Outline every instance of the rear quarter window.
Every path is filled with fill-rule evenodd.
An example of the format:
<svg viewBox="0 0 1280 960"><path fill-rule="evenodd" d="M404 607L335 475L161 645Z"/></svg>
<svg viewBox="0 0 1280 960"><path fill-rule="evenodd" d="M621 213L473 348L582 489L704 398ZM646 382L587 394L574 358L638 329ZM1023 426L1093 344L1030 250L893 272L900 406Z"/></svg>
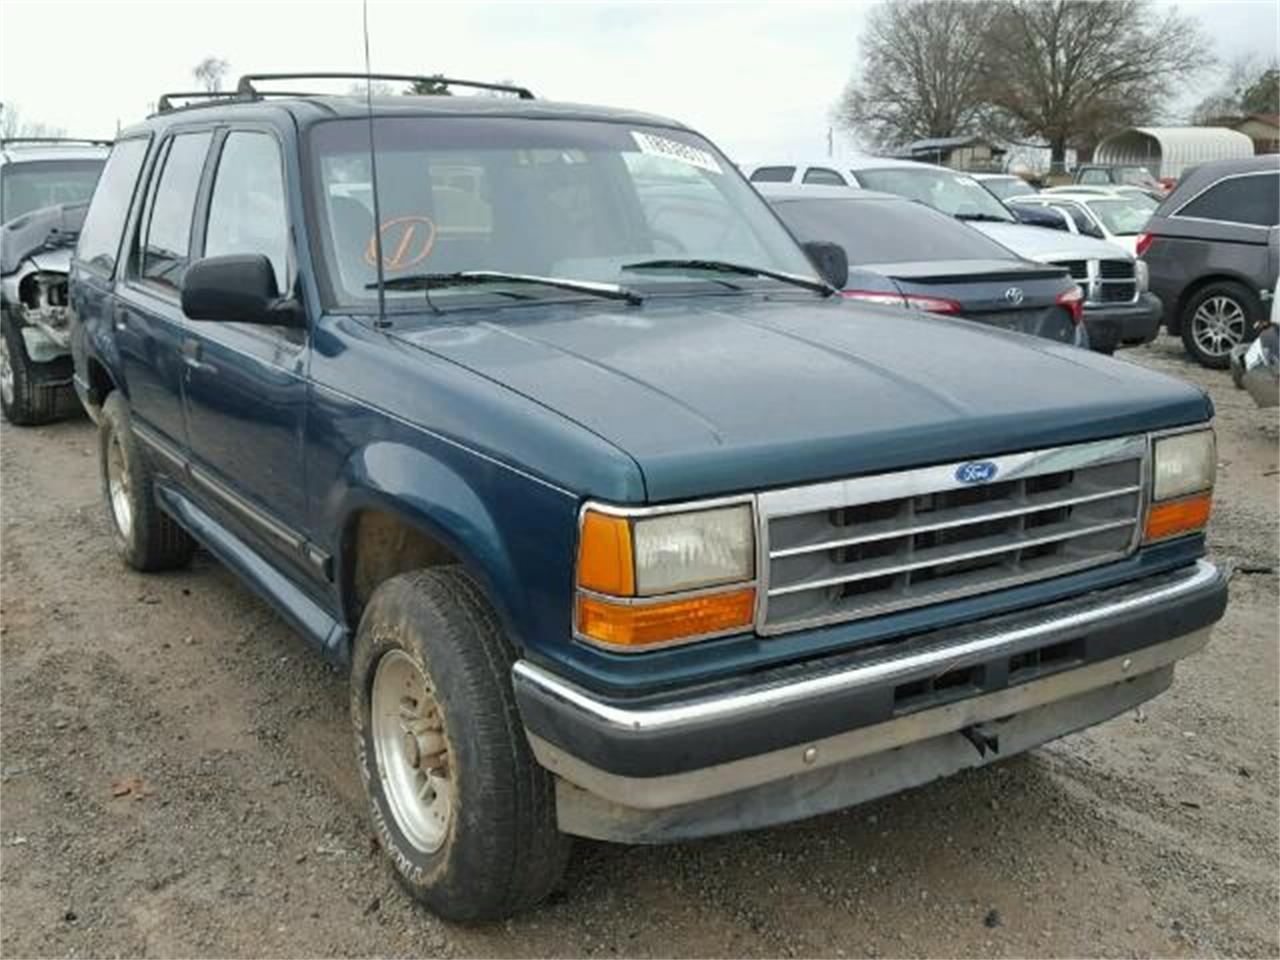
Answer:
<svg viewBox="0 0 1280 960"><path fill-rule="evenodd" d="M835 186L847 186L846 182L840 174L833 170L827 168L811 167L806 172L803 179L803 183L808 184L830 185Z"/></svg>
<svg viewBox="0 0 1280 960"><path fill-rule="evenodd" d="M109 275L113 273L118 256L126 219L147 151L149 140L145 137L116 142L104 167L82 226L77 248L77 258L92 269Z"/></svg>
<svg viewBox="0 0 1280 960"><path fill-rule="evenodd" d="M1280 173L1263 172L1224 179L1191 200L1180 208L1174 216L1213 220L1264 227L1276 226L1280 220Z"/></svg>

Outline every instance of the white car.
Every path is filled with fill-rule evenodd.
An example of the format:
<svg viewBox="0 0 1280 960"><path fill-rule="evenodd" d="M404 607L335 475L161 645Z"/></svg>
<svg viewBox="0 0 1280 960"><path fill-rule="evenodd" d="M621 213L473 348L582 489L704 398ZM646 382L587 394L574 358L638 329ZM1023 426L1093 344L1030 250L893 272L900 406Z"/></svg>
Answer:
<svg viewBox="0 0 1280 960"><path fill-rule="evenodd" d="M1108 197L1123 197L1135 199L1153 211L1160 203L1139 187L1123 185L1088 185L1074 184L1046 188L1037 193L1050 195L1075 194Z"/></svg>
<svg viewBox="0 0 1280 960"><path fill-rule="evenodd" d="M1136 256L1138 238L1145 228L1153 209L1145 200L1118 194L1103 195L1081 192L1054 192L1015 198L1009 202L1015 207L1050 207L1064 212L1069 232L1099 239L1121 246Z"/></svg>

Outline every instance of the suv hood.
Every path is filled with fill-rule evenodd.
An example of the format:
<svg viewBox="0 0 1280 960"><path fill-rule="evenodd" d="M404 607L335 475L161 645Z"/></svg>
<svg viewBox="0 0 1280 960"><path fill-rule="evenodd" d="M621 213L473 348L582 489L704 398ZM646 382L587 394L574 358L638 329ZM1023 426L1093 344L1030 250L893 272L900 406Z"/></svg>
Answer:
<svg viewBox="0 0 1280 960"><path fill-rule="evenodd" d="M1082 350L955 320L840 300L756 299L728 296L647 301L641 308L604 304L515 308L395 332L391 335L525 395L609 441L635 459L643 475L648 498L655 502L775 487L1058 445L1203 421L1213 408L1203 392L1163 375Z"/></svg>
<svg viewBox="0 0 1280 960"><path fill-rule="evenodd" d="M23 260L38 252L37 265L40 269L67 272L69 268L70 254L87 212L87 203L58 205L33 211L0 225L0 274L7 275L14 272Z"/></svg>
<svg viewBox="0 0 1280 960"><path fill-rule="evenodd" d="M1040 261L1064 259L1133 259L1133 254L1114 244L1093 238L1051 229L1022 224L976 221L968 224L1022 256Z"/></svg>

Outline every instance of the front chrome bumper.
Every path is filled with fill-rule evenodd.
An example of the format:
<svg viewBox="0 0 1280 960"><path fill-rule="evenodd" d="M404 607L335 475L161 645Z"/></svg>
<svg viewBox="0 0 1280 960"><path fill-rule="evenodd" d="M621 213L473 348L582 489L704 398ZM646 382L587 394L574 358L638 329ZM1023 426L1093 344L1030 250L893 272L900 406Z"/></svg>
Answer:
<svg viewBox="0 0 1280 960"><path fill-rule="evenodd" d="M896 770L871 797L985 761L958 732L980 725L1036 716L1033 732L1003 737L1002 756L1098 722L1167 688L1173 663L1203 647L1225 604L1225 579L1213 565L1202 561L1174 573L1017 614L1003 616L857 658L835 668L819 666L739 687L632 705L598 697L525 660L514 665L513 681L537 761L559 778L561 828L588 836L643 841L758 826L867 800L868 773L850 779L848 769L872 757ZM773 789L802 799L802 803L762 805L758 816L742 816L754 797ZM1069 652L1039 672L1026 668L1048 650ZM933 762L907 761L903 748L921 744ZM911 701L900 696L924 683L939 695ZM739 813L726 820L714 812L731 799ZM965 684L942 683L941 678L970 677ZM681 824L678 833L654 826L673 822Z"/></svg>

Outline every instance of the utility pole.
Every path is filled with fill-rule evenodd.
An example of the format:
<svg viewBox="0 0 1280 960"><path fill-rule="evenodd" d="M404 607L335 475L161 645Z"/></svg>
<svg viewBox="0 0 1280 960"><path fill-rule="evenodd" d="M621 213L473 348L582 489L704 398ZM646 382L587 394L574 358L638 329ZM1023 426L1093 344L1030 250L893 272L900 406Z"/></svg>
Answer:
<svg viewBox="0 0 1280 960"><path fill-rule="evenodd" d="M827 134L827 149L828 157L833 157L833 127L829 126Z"/></svg>

